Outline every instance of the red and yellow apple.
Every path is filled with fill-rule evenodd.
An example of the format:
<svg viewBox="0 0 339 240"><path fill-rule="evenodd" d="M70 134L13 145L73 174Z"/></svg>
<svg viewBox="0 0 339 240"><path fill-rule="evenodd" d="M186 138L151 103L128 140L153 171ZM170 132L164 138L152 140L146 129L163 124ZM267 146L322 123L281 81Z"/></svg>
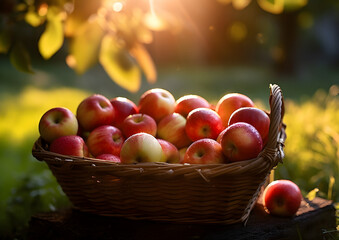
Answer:
<svg viewBox="0 0 339 240"><path fill-rule="evenodd" d="M156 88L149 90L142 94L141 98L140 96L138 107L139 107L139 112L142 113L146 114L150 116L157 122L158 122L164 117L174 112L175 106L175 99L172 94L168 91L160 88Z"/></svg>
<svg viewBox="0 0 339 240"><path fill-rule="evenodd" d="M208 108L197 108L192 111L188 114L185 129L187 136L193 141L195 141L204 138L210 138L215 140L223 129L222 121L219 115L215 111Z"/></svg>
<svg viewBox="0 0 339 240"><path fill-rule="evenodd" d="M78 106L76 115L80 126L81 126L84 131L91 131L96 128L103 125L111 125L115 115L113 106L110 102L105 96L98 94L94 94L84 99Z"/></svg>
<svg viewBox="0 0 339 240"><path fill-rule="evenodd" d="M264 146L267 141L269 131L270 123L270 119L268 115L262 110L258 108L252 107L246 107L242 108L237 109L239 110L234 111L230 117L228 124L229 126L237 122L245 122L250 124L256 128L260 134L262 138L264 144Z"/></svg>
<svg viewBox="0 0 339 240"><path fill-rule="evenodd" d="M254 103L253 102L248 96L238 93L228 93L223 96L217 103L216 108L216 112L218 113L222 120L223 126L226 127L228 126L228 122L231 115L234 111L242 107L254 107Z"/></svg>
<svg viewBox="0 0 339 240"><path fill-rule="evenodd" d="M157 124L153 118L146 114L139 113L128 116L124 121L123 121L121 129L123 133L123 135L127 138L134 134L141 132L143 132L153 135L151 136L156 136L157 130Z"/></svg>
<svg viewBox="0 0 339 240"><path fill-rule="evenodd" d="M107 153L103 153L105 154L101 154L95 157L98 159L105 160L106 160L117 163L121 163L120 157L119 156Z"/></svg>
<svg viewBox="0 0 339 240"><path fill-rule="evenodd" d="M258 156L261 151L263 147L262 139L258 131L251 125L247 123L242 122L238 122L233 124L228 127L221 133L221 137L220 142L223 152L227 159L232 162L252 159Z"/></svg>
<svg viewBox="0 0 339 240"><path fill-rule="evenodd" d="M166 116L158 123L157 130L157 137L164 140L168 141L176 146L178 149L189 146L192 142L188 137L185 130L186 123L186 119L181 115L178 113L173 113L171 114Z"/></svg>
<svg viewBox="0 0 339 240"><path fill-rule="evenodd" d="M88 137L86 142L90 153L95 157L102 154L107 153L119 156L122 145L124 141L124 138L122 132L117 128L113 126L109 125L104 125L96 128L92 131L91 132Z"/></svg>
<svg viewBox="0 0 339 240"><path fill-rule="evenodd" d="M162 139L158 139L158 141L160 144L162 148L163 152L163 157L165 158L164 162L171 163L179 163L180 159L180 155L178 149L171 143L167 141Z"/></svg>
<svg viewBox="0 0 339 240"><path fill-rule="evenodd" d="M121 163L126 164L138 163L151 162L163 162L164 160L162 147L156 138L150 134L141 132L133 135L127 138L122 146L120 154Z"/></svg>
<svg viewBox="0 0 339 240"><path fill-rule="evenodd" d="M138 113L138 109L135 103L128 99L124 97L117 97L110 100L110 101L114 109L115 115L113 120L112 125L120 129L121 129L123 121L130 115Z"/></svg>
<svg viewBox="0 0 339 240"><path fill-rule="evenodd" d="M298 210L300 206L302 198L301 192L298 186L293 182L289 180L277 180L270 183L265 189L263 195L263 200L264 206L269 213L274 215L281 216L290 217L294 215Z"/></svg>
<svg viewBox="0 0 339 240"><path fill-rule="evenodd" d="M52 152L64 155L70 156L87 157L89 156L89 152L85 142L84 141L80 136L73 135L69 135L67 136L62 136L54 140L50 145L49 150Z"/></svg>
<svg viewBox="0 0 339 240"><path fill-rule="evenodd" d="M194 142L188 147L184 156L184 159L182 163L197 164L217 164L224 163L225 159L222 149L220 144L214 140L209 138L203 138L205 139L201 139Z"/></svg>
<svg viewBox="0 0 339 240"><path fill-rule="evenodd" d="M180 97L176 102L176 106L174 112L176 112L180 114L186 118L190 111L191 111L197 108L210 108L210 105L208 101L202 97L197 95L187 95Z"/></svg>
<svg viewBox="0 0 339 240"><path fill-rule="evenodd" d="M38 125L39 131L41 138L50 143L54 140L62 136L73 135L77 135L78 129L78 123L76 117L69 109L60 107L56 107L51 109L44 113L40 120Z"/></svg>

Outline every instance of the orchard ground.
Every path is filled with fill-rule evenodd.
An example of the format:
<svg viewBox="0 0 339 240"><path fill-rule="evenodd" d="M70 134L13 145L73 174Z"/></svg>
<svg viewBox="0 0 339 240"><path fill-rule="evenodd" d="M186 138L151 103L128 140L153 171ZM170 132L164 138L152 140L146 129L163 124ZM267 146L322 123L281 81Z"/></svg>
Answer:
<svg viewBox="0 0 339 240"><path fill-rule="evenodd" d="M53 210L69 206L68 200L64 195L45 163L39 162L30 155L33 144L38 137L38 122L43 113L52 107L61 106L66 107L75 112L80 101L92 93L100 93L109 98L123 96L135 101L148 89L158 87L170 91L176 99L186 94L197 94L214 103L227 92L238 92L248 95L256 103L268 109L269 83L276 83L282 88L285 99L286 109L284 121L287 125L286 156L283 164L279 165L275 175L276 179L283 178L292 180L299 186L305 196L311 191L319 196L339 202L339 179L335 178L338 174L339 144L339 127L337 123L339 116L339 71L336 67L309 66L307 71L301 71L293 76L279 76L264 66L172 66L158 69L158 82L152 85L143 80L141 89L136 93L130 93L113 83L99 65L82 75L77 75L62 62L55 61L33 64L34 74L25 74L16 71L6 58L0 58L0 190L0 235L13 237L13 233L22 234L26 228L30 217L35 212Z"/></svg>

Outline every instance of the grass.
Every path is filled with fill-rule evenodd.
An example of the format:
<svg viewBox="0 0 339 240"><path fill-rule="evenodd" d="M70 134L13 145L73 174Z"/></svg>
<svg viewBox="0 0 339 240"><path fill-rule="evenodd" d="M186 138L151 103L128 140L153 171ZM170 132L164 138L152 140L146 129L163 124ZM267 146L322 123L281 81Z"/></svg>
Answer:
<svg viewBox="0 0 339 240"><path fill-rule="evenodd" d="M311 189L319 188L318 195L339 202L338 189L338 136L339 102L335 87L330 87L338 83L339 71L323 67L312 67L312 71L300 73L293 77L281 77L261 66L235 66L231 67L217 66L204 67L200 66L174 66L159 69L159 81L152 86L143 80L142 88L135 94L130 93L122 89L112 82L100 67L95 67L84 75L78 76L63 63L59 62L50 62L42 64L36 67L34 75L28 75L17 72L6 60L0 58L0 159L1 163L0 176L0 234L9 238L18 237L14 234L23 232L31 215L36 212L58 209L69 205L68 201L49 170L45 164L34 159L31 154L32 145L38 136L38 122L43 113L50 108L57 106L67 107L74 112L80 101L91 93L99 93L108 97L125 96L136 102L142 93L149 88L157 87L164 88L172 92L176 98L188 93L200 95L214 103L227 92L241 92L251 97L256 102L268 108L269 84L276 83L280 85L283 91L286 102L286 114L284 120L287 125L286 157L284 164L279 166L276 172L276 177L294 180L302 189L305 196Z"/></svg>

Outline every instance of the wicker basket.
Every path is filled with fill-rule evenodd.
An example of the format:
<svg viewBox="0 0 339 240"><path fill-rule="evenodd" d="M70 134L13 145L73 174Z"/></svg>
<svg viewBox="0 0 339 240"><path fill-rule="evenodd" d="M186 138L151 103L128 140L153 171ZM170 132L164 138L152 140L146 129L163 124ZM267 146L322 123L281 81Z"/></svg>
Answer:
<svg viewBox="0 0 339 240"><path fill-rule="evenodd" d="M268 142L266 146L257 158L245 161L226 164L201 164L191 165L160 163L119 164L89 158L71 157L53 153L48 151L48 147L40 138L35 142L32 152L36 159L46 162L64 191L76 209L83 211L101 215L121 217L131 219L199 223L219 223L228 224L246 221L271 171L284 156L283 149L285 138L285 126L282 122L284 108L281 90L277 85L271 85L270 104L271 111L270 116L271 121Z"/></svg>

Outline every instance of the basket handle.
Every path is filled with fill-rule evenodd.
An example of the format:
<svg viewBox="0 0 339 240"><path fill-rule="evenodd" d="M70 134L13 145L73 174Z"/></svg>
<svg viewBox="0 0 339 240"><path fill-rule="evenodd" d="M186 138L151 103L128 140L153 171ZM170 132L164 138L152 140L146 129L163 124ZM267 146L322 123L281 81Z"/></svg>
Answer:
<svg viewBox="0 0 339 240"><path fill-rule="evenodd" d="M284 142L286 138L285 130L286 126L282 120L285 112L284 103L283 97L281 89L278 85L274 84L270 84L270 96L269 100L271 112L270 113L270 125L269 132L268 141L265 147L261 153L262 157L263 157L269 161L272 167L277 166L278 162L282 162L284 155L283 149L284 145Z"/></svg>

